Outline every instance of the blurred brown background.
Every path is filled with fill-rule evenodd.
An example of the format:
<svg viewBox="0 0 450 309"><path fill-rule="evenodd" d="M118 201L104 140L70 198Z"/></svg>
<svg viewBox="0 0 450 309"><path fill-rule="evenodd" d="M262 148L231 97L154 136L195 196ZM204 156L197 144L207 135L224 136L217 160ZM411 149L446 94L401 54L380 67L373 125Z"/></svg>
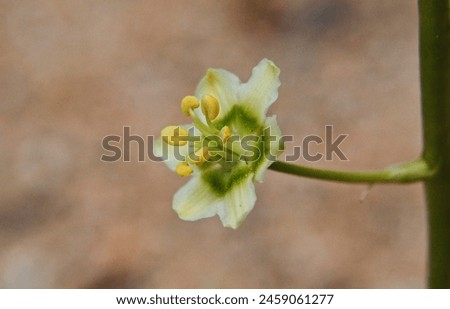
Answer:
<svg viewBox="0 0 450 309"><path fill-rule="evenodd" d="M299 178L268 171L264 183L257 185L258 202L245 223L236 231L223 228L217 217L192 223L179 220L171 208L172 196L186 180L169 171L163 163L138 163L136 150L132 154L133 162L102 163L101 139L108 134L122 135L122 127L129 125L133 134L146 135L158 134L163 126L187 121L178 109L181 98L193 92L208 67L224 68L247 80L253 67L264 57L273 60L282 70L280 96L269 112L276 115L284 134L294 134L297 144L310 133L324 136L325 125L333 125L335 134L350 134L341 147L350 161L298 162L318 167L350 169L375 169L415 158L421 149L417 43L417 15L415 1L406 0L200 1L95 0L90 1L28 0L0 1L0 287L9 288L102 288L109 287L152 288L413 288L426 286L426 216L421 185L376 185L362 204L358 199L367 186L331 183Z"/></svg>

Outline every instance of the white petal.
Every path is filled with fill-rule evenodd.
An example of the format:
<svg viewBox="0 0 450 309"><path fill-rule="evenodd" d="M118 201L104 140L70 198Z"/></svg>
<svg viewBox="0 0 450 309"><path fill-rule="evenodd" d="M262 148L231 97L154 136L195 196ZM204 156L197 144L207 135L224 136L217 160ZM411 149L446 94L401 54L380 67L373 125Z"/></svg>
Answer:
<svg viewBox="0 0 450 309"><path fill-rule="evenodd" d="M167 166L173 171L175 171L177 164L186 160L189 152L189 145L192 143L188 143L183 146L176 146L170 145L163 141L164 140L160 137L153 141L153 153L155 156L163 158ZM199 136L199 133L197 129L191 125L181 125L181 127L189 131L191 135L192 131L194 135Z"/></svg>
<svg viewBox="0 0 450 309"><path fill-rule="evenodd" d="M211 217L217 214L218 208L223 208L223 200L211 191L208 185L204 183L200 176L194 176L193 178L175 193L173 200L173 208L181 219L189 221L193 221L204 218Z"/></svg>
<svg viewBox="0 0 450 309"><path fill-rule="evenodd" d="M270 165L274 162L279 155L283 152L284 148L281 140L282 138L281 131L278 125L276 120L276 116L266 117L265 130L269 129L269 135L276 138L274 139L272 138L269 147L270 150L266 153L257 167L255 173L255 180L261 182L263 181L265 172Z"/></svg>
<svg viewBox="0 0 450 309"><path fill-rule="evenodd" d="M237 102L237 94L239 90L240 84L239 78L235 75L225 70L221 69L209 69L198 85L196 91L196 97L201 101L202 96L207 94L216 97L219 102L220 106L220 112L217 118L218 120L229 111Z"/></svg>
<svg viewBox="0 0 450 309"><path fill-rule="evenodd" d="M247 178L240 183L234 186L224 197L225 203L224 207L219 208L218 211L219 216L222 222L225 227L230 227L234 229L238 228L242 223L249 213L253 208L256 201L256 195L254 185L252 181L253 177L253 174L249 174Z"/></svg>
<svg viewBox="0 0 450 309"><path fill-rule="evenodd" d="M267 111L270 106L278 97L278 89L281 83L279 79L280 69L271 61L267 59L263 59L257 66L253 68L251 76L247 83L243 84L240 89L238 96L239 102L249 107L249 109L255 111L260 120L264 121Z"/></svg>

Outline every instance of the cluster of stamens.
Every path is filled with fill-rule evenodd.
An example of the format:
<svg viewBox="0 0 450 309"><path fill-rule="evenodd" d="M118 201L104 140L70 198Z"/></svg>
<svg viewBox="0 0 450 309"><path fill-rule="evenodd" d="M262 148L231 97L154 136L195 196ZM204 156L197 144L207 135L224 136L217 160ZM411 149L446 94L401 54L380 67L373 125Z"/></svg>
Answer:
<svg viewBox="0 0 450 309"><path fill-rule="evenodd" d="M218 101L214 96L209 95L205 95L201 98L201 102L194 96L188 96L184 97L181 103L181 111L187 116L192 118L194 125L200 132L203 138L219 137L213 139L220 142L215 145L214 150L225 151L225 144L231 135L231 129L227 126L223 126L220 130L213 125L213 121L217 118L220 112L220 105ZM181 176L187 176L193 173L192 164L200 167L211 158L209 147L204 146L191 153L186 161L179 163L176 168L176 172ZM189 136L189 131L178 126L168 126L161 131L161 135L164 141L170 145L175 146L182 146L186 145L188 141L198 141L199 137ZM206 124L201 120L193 110L200 108L206 120Z"/></svg>

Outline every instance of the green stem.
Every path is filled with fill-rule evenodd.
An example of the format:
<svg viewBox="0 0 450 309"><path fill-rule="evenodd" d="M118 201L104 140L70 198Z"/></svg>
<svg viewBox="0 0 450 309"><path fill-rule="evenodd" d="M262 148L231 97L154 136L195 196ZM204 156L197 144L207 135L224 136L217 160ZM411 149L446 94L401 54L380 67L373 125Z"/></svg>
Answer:
<svg viewBox="0 0 450 309"><path fill-rule="evenodd" d="M450 92L449 63L450 51L449 28L449 0L419 0L419 24L420 64L422 103L424 150L423 156L430 166L440 166L436 174L425 182L428 211L429 233L429 288L450 288Z"/></svg>
<svg viewBox="0 0 450 309"><path fill-rule="evenodd" d="M412 162L399 165L381 171L361 172L349 172L319 169L295 165L283 162L275 162L269 167L273 170L299 176L325 180L353 183L407 183L419 181L425 181L425 186L428 210L429 244L429 288L450 288L450 21L449 0L419 0L419 31L420 71L424 149L422 157Z"/></svg>
<svg viewBox="0 0 450 309"><path fill-rule="evenodd" d="M424 160L420 158L414 161L398 165L379 171L375 171L357 172L320 169L296 165L279 161L273 163L268 169L298 176L323 180L351 183L367 183L371 184L376 183L408 183L421 181L432 176L434 171L430 169Z"/></svg>

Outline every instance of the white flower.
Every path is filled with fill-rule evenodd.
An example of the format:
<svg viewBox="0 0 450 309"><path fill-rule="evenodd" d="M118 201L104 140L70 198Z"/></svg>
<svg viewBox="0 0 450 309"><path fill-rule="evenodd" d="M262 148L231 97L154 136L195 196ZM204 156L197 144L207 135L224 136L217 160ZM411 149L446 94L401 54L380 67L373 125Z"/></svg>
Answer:
<svg viewBox="0 0 450 309"><path fill-rule="evenodd" d="M213 216L217 214L225 227L237 228L244 220L252 209L256 201L254 181L262 182L265 171L283 150L281 133L276 121L276 116L266 117L267 110L278 97L279 77L280 70L272 61L264 59L253 69L251 78L245 83L241 83L238 77L228 71L220 69L209 69L198 85L195 96L187 96L182 101L181 108L184 114L192 118L193 124L167 127L161 131L162 138L155 141L154 153L164 158L167 165L181 176L191 176L191 180L174 195L173 208L181 219L192 221Z"/></svg>

